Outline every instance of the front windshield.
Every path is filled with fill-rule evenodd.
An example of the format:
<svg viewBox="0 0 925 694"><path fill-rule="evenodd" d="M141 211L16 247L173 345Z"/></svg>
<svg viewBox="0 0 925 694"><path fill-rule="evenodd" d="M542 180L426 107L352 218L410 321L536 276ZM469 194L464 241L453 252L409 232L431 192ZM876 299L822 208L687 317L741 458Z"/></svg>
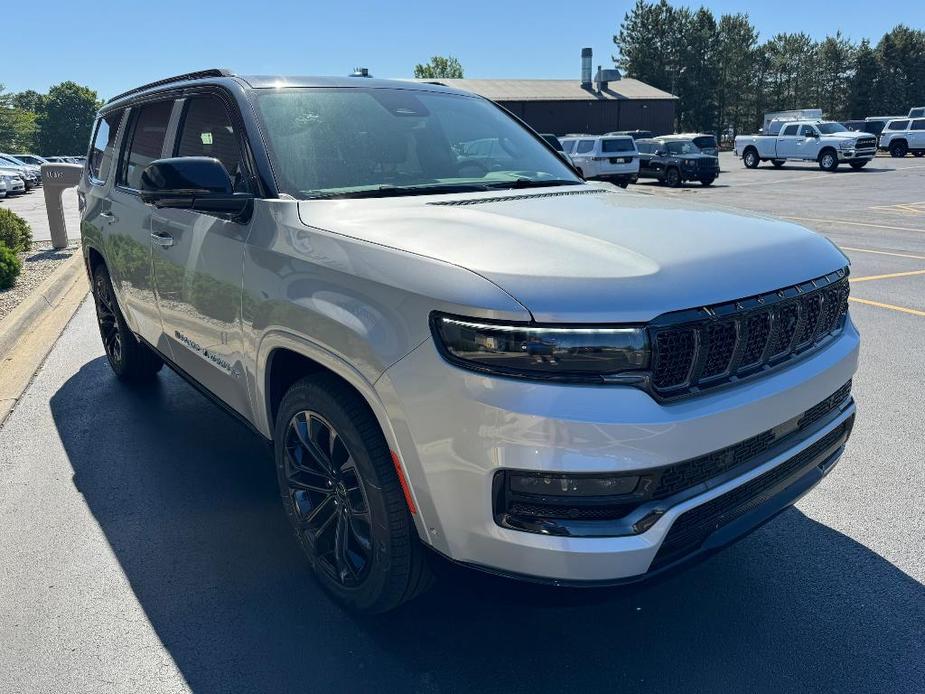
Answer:
<svg viewBox="0 0 925 694"><path fill-rule="evenodd" d="M695 144L691 141L671 141L667 143L667 149L670 154L681 155L699 153L699 150Z"/></svg>
<svg viewBox="0 0 925 694"><path fill-rule="evenodd" d="M832 122L830 123L820 123L816 126L821 134L831 134L841 132L847 132L848 130L846 127L839 123Z"/></svg>
<svg viewBox="0 0 925 694"><path fill-rule="evenodd" d="M257 104L269 142L271 155L281 191L302 199L333 197L362 197L375 194L459 191L538 185L578 184L582 182L565 163L530 133L496 106L480 98L411 89L351 88L287 88L257 93Z"/></svg>

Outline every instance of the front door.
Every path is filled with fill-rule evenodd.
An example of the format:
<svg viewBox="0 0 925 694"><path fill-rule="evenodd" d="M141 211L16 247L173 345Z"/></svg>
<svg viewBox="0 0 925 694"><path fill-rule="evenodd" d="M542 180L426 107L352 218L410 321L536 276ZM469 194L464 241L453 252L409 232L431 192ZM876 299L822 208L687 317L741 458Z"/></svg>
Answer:
<svg viewBox="0 0 925 694"><path fill-rule="evenodd" d="M776 142L776 150L777 158L795 158L799 156L799 145L803 138L798 136L799 124L790 124L784 126L780 132Z"/></svg>
<svg viewBox="0 0 925 694"><path fill-rule="evenodd" d="M241 327L242 275L245 242L250 229L249 225L205 213L175 209L157 209L152 213L151 226L156 287L165 336L177 365L239 413L250 416L250 407L243 366L243 339ZM187 98L173 152L174 156L208 156L220 160L233 179L237 191L246 191L250 181L242 153L240 134L229 114L231 106L215 93Z"/></svg>

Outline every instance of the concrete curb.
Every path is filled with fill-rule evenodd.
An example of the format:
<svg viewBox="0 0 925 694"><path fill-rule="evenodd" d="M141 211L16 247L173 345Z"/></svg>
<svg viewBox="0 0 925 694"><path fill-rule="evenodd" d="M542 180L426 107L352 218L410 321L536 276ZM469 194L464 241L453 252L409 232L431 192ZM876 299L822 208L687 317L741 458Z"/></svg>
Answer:
<svg viewBox="0 0 925 694"><path fill-rule="evenodd" d="M84 268L82 251L78 248L74 255L45 280L0 323L0 426L6 418L53 346L85 296L89 288Z"/></svg>

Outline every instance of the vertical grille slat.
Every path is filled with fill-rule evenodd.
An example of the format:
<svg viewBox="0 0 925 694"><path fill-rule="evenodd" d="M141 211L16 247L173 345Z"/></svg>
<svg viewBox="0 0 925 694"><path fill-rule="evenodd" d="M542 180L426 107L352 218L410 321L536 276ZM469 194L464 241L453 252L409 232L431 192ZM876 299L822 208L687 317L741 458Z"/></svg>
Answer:
<svg viewBox="0 0 925 694"><path fill-rule="evenodd" d="M803 284L732 302L664 315L653 321L651 328L653 351L652 388L657 396L668 399L710 388L780 365L812 348L829 335L841 329L848 306L848 268Z"/></svg>

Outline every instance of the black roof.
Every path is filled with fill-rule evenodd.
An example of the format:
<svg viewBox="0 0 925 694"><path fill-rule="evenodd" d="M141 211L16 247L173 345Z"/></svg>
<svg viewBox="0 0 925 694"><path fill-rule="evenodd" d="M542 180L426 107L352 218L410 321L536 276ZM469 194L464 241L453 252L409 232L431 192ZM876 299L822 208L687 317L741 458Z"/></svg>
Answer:
<svg viewBox="0 0 925 694"><path fill-rule="evenodd" d="M394 80L352 76L340 77L265 75L238 75L227 69L214 68L177 75L152 82L116 95L107 101L107 106L129 97L169 87L184 86L188 83L208 82L215 83L232 80L247 88L260 89L295 87L334 87L401 88L473 96L470 92L445 86L441 84L408 80Z"/></svg>

